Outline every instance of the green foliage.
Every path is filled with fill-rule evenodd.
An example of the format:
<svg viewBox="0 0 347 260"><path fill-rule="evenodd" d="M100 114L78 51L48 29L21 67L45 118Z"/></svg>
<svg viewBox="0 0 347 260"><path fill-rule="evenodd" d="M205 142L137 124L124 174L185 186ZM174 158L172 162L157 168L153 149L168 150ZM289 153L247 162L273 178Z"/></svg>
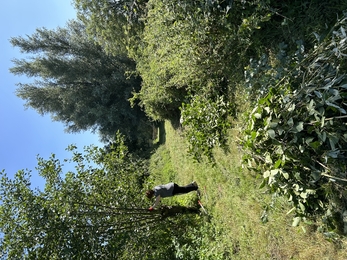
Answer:
<svg viewBox="0 0 347 260"><path fill-rule="evenodd" d="M118 133L114 145L106 150L92 146L84 148L84 153L79 152L73 144L67 148L74 154L63 162L75 165L75 170L62 174L63 164L52 154L49 159L38 158L38 165L36 169L45 182L44 190L31 189L30 176L30 171L18 171L13 179L8 178L5 172L1 171L0 188L0 232L3 236L0 242L0 259L93 259L97 258L116 259L174 259L176 254L173 239L180 239L188 236L200 221L196 216L198 208L175 205L150 212L144 194L144 176L148 176L148 162L131 154L124 144L124 137Z"/></svg>
<svg viewBox="0 0 347 260"><path fill-rule="evenodd" d="M214 223L210 223L208 218L203 215L183 215L179 218L170 220L170 229L183 232L174 233L170 233L170 245L173 251L171 257L175 259L228 259L228 254L220 249L220 236L222 232L222 228ZM179 184L185 181L178 177L179 173L187 177L187 173L184 169L180 169L181 164L186 165L178 158L173 157L172 149L182 157L185 158L184 153L180 153L180 149L163 145L153 154L150 160L150 168L151 174L148 180L148 186L151 187L160 183L175 182ZM192 192L183 196L175 196L161 201L167 205L184 205L189 207L193 207L197 205L197 196L195 192ZM169 139L174 139L174 142L184 146L183 139L179 140L171 135ZM179 160L179 166L177 164L177 160ZM187 161L191 161L189 158Z"/></svg>
<svg viewBox="0 0 347 260"><path fill-rule="evenodd" d="M346 184L346 149L347 145L346 126L346 96L347 83L346 72L347 67L345 59L347 47L346 40L347 20L345 16L334 27L326 38L317 37L320 41L310 53L297 52L292 56L285 57L289 63L295 63L291 70L284 73L281 66L277 67L264 62L269 68L262 67L257 77L259 83L264 82L270 74L277 71L277 75L284 75L280 80L273 79L268 82L269 91L262 87L266 94L259 99L249 118L249 123L244 133L244 146L250 153L244 158L250 167L263 175L264 180L263 184L269 188L270 192L284 195L295 205L296 217L292 225L297 225L302 217L323 216L326 226L330 230L336 229L334 214L344 210L343 202L346 195L344 191ZM252 75L249 81L257 82Z"/></svg>
<svg viewBox="0 0 347 260"><path fill-rule="evenodd" d="M264 52L277 47L280 42L283 42L287 44L289 49L296 49L297 40L303 40L305 44L305 49L311 49L314 45L315 37L314 32L324 38L328 34L330 29L336 22L336 18L341 17L342 13L347 9L347 3L343 0L332 0L328 1L316 0L305 1L297 0L289 1L265 0L263 1L258 1L260 6L271 14L271 19L263 26L259 30L255 31L252 37L252 44L257 46L257 52L259 56Z"/></svg>
<svg viewBox="0 0 347 260"><path fill-rule="evenodd" d="M126 52L131 45L134 51L139 41L139 36L143 28L143 23L140 19L146 14L146 10L145 6L148 0L136 0L132 1L124 0L119 1L99 0L73 0L73 3L77 12L78 18L86 25L87 31L92 38L97 40L98 43L104 47L106 51L115 55Z"/></svg>
<svg viewBox="0 0 347 260"><path fill-rule="evenodd" d="M14 60L14 66L10 71L16 75L25 75L38 79L32 83L18 83L17 95L26 101L26 106L34 108L41 114L51 113L53 120L62 121L66 126L68 131L75 132L90 129L99 131L103 139L107 140L113 137L116 131L120 130L130 142L146 143L151 136L152 126L143 111L137 106L131 107L128 99L132 96L131 92L140 89L141 79L135 76L129 77L125 75L127 71L135 69L135 63L122 52L115 56L107 54L102 47L89 38L84 25L75 21L70 21L65 28L59 28L55 30L39 29L32 35L25 38L21 37L15 37L11 39L12 45L20 48L22 52L35 55L30 58Z"/></svg>
<svg viewBox="0 0 347 260"><path fill-rule="evenodd" d="M181 113L182 121L182 125L185 126L185 135L190 145L188 151L197 161L201 160L203 156L207 157L210 161L213 161L213 155L212 151L214 147L221 147L227 150L227 130L231 127L227 120L228 117L231 113L230 104L228 104L223 96L219 97L215 102L211 99L205 98L207 97L194 96L189 104L183 104Z"/></svg>
<svg viewBox="0 0 347 260"><path fill-rule="evenodd" d="M249 39L254 30L258 30L261 24L270 18L267 11L258 7L257 3L225 1L149 1L147 5L147 15L141 43L142 51L132 55L137 64L137 69L143 80L142 89L134 95L134 100L138 99L146 112L151 118L159 120L167 119L176 124L181 112L186 127L190 151L197 160L206 155L211 160L213 146L224 146L226 141L225 134L229 125L228 116L232 116L235 108L232 104L234 100L235 83L243 77L242 69L245 62L245 55L250 44Z"/></svg>
<svg viewBox="0 0 347 260"><path fill-rule="evenodd" d="M151 156L149 168L151 173L148 179L147 180L147 184L149 189L155 186L159 183L165 183L172 182L175 178L176 173L172 164L171 159L169 152L165 148L165 146L160 146L155 153Z"/></svg>
<svg viewBox="0 0 347 260"><path fill-rule="evenodd" d="M156 162L152 164L151 172L156 173L152 176L155 184L164 183L172 181L182 184L187 183L193 179L198 182L202 194L201 200L211 216L208 220L195 215L198 226L181 225L187 232L171 241L175 243L174 251L175 255L171 259L206 259L233 259L240 260L249 259L251 255L253 259L299 259L303 260L322 259L328 255L334 259L346 259L345 238L329 235L334 243L329 242L323 234L316 231L321 223L313 221L301 223L299 227L290 227L292 213L288 213L292 206L284 196L273 196L258 188L262 179L245 168L241 166L241 159L244 152L238 148L239 128L234 128L228 132L230 149L229 153L225 153L220 149L215 149L214 154L216 158L216 166L212 167L210 163L205 162L197 163L191 160L190 156L183 152L186 148L186 142L185 137L171 126L170 122L166 122L166 144L160 147L151 158ZM183 206L193 204L195 193L174 197L172 203L178 203ZM265 208L268 222L263 223L260 218ZM173 170L164 172L161 167ZM168 203L169 197L162 201Z"/></svg>
<svg viewBox="0 0 347 260"><path fill-rule="evenodd" d="M253 14L253 23L246 26L245 33L239 31L239 27L245 27L238 20L242 17L247 17L247 13L239 10L246 9L251 13L256 9L256 5L237 2L233 3L225 1L178 1L149 1L146 22L143 34L143 51L138 56L134 57L137 63L137 68L143 80L143 85L138 95L148 115L157 119L172 119L172 114L177 112L182 102L189 103L190 99L187 95L203 94L209 96L213 93L220 95L228 95L231 87L230 82L236 80L235 69L242 69L242 54L249 44L246 39L250 36L251 32L259 26L261 19L259 14ZM216 99L216 94L211 96Z"/></svg>
<svg viewBox="0 0 347 260"><path fill-rule="evenodd" d="M73 157L65 162L75 163L75 172L62 173L62 164L55 158L54 154L48 159L38 158L37 172L46 180L44 191L32 190L30 186L30 171L18 171L13 179L8 178L5 172L1 172L0 199L0 231L3 235L0 245L1 251L1 259L75 259L88 258L139 259L139 256L152 255L152 241L147 238L151 236L162 236L167 230L161 220L160 214L153 213L148 211L144 199L140 179L147 174L148 167L145 161L137 159L127 152L120 136L118 136L118 146L111 151L107 153L102 149L94 147L87 147L84 154L80 153L74 145L67 148L73 152ZM166 251L165 242L161 249Z"/></svg>

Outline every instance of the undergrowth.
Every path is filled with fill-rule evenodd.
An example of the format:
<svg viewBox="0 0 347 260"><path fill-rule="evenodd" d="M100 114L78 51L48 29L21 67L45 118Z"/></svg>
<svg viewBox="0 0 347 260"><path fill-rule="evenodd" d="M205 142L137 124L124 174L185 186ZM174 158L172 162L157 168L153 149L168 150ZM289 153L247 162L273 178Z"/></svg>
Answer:
<svg viewBox="0 0 347 260"><path fill-rule="evenodd" d="M293 227L291 221L294 213L290 212L292 205L282 197L274 197L268 194L267 190L259 187L262 180L253 173L242 167L241 162L242 153L238 146L239 130L235 128L228 133L230 150L227 154L222 150L213 150L216 161L215 167L208 163L196 163L187 152L187 143L180 131L174 130L169 123L166 123L166 143L159 148L151 157L151 174L148 186L171 182L175 182L180 185L188 184L193 180L198 182L201 193L201 200L211 217L205 218L200 214L190 221L196 221L199 225L195 226L187 224L185 236L172 238L176 254L176 259L298 259L347 259L346 246L346 240L342 238L333 238L329 240L317 230L319 223L309 222L302 222L298 227ZM185 195L162 199L162 205L177 204L190 206L195 204L197 197L196 192Z"/></svg>

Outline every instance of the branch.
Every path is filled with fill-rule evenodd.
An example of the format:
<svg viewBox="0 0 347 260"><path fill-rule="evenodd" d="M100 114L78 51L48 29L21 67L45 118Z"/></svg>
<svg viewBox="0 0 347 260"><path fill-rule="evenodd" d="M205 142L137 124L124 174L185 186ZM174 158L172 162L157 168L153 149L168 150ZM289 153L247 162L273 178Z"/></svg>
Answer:
<svg viewBox="0 0 347 260"><path fill-rule="evenodd" d="M321 175L329 178L338 180L342 181L346 181L347 183L347 179L337 177L333 176L330 175L325 173L321 173ZM325 169L330 172L332 171L326 166L317 160L314 160Z"/></svg>
<svg viewBox="0 0 347 260"><path fill-rule="evenodd" d="M74 204L85 206L100 208L104 208L112 210L110 211L96 211L99 213L106 213L111 214L109 213L116 214L151 214L153 213L149 212L147 208L135 208L119 207L109 206L105 205L88 203L84 203L74 202ZM122 211L124 211L122 212L115 212L115 210ZM88 212L90 211L86 211L84 212ZM125 211L127 211L127 212L123 212Z"/></svg>
<svg viewBox="0 0 347 260"><path fill-rule="evenodd" d="M329 178L338 180L347 182L347 179L337 177L333 176L323 173L321 175Z"/></svg>
<svg viewBox="0 0 347 260"><path fill-rule="evenodd" d="M340 119L347 118L347 115L343 115L345 116L339 116L328 118L323 119L326 121L327 121L335 119ZM306 124L311 125L315 123L319 122L321 121L314 121Z"/></svg>

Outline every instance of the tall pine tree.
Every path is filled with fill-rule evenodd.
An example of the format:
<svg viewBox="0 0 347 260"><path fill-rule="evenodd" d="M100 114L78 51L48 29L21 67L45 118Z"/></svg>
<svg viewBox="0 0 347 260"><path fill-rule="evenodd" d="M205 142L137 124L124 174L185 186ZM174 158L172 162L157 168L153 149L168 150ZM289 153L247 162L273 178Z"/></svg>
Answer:
<svg viewBox="0 0 347 260"><path fill-rule="evenodd" d="M89 129L98 130L104 139L112 137L117 130L126 136L127 140L138 144L149 138L152 127L145 114L138 106L132 108L128 100L132 96L132 92L140 90L141 84L141 78L133 76L129 77L125 73L135 70L135 63L120 51L116 56L106 53L101 45L97 43L87 35L85 26L76 21L70 21L65 28L59 28L55 30L37 29L33 35L25 37L13 37L10 41L14 47L19 47L22 53L33 54L33 56L23 59L14 59L14 66L9 70L16 75L26 75L35 79L34 83L18 83L17 95L26 101L26 106L33 108L43 115L48 113L52 115L53 120L64 122L67 132L76 132Z"/></svg>

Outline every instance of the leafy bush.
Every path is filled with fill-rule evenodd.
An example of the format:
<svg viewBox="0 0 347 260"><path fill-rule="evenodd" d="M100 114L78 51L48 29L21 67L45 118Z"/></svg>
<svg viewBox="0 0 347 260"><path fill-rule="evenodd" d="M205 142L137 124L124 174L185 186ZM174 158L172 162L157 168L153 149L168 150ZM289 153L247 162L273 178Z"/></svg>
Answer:
<svg viewBox="0 0 347 260"><path fill-rule="evenodd" d="M198 161L204 156L212 159L212 147L217 146L226 147L226 132L229 127L228 116L232 115L232 106L235 88L235 82L242 77L242 72L237 74L243 66L240 60L245 61L244 53L250 45L249 39L253 31L259 29L259 24L269 18L267 12L257 7L257 3L236 2L228 1L169 1L164 0L160 1L149 1L147 6L148 10L143 36L143 51L134 57L137 63L137 69L143 80L142 88L135 96L151 118L158 120L166 119L175 122L179 118L181 113L189 143L189 151Z"/></svg>
<svg viewBox="0 0 347 260"><path fill-rule="evenodd" d="M147 6L148 10L143 36L142 47L143 51L134 57L137 63L137 69L143 80L142 89L138 92L138 97L141 101L148 115L155 119L171 119L168 111L177 111L183 102L188 103L191 96L203 94L208 95L212 92L229 96L234 91L232 82L242 77L242 73L234 73L243 68L241 60L245 60L244 54L251 43L249 39L254 30L259 30L259 24L270 17L267 12L258 8L256 3L225 1L169 1L163 0L161 1L149 1Z"/></svg>
<svg viewBox="0 0 347 260"><path fill-rule="evenodd" d="M199 162L205 155L209 160L213 160L213 156L212 151L213 147L221 147L227 150L227 131L230 127L230 123L226 120L231 113L230 104L226 101L224 96L217 97L216 101L196 95L189 104L183 104L182 109L182 125L185 126L185 134L189 143L189 148L188 152Z"/></svg>
<svg viewBox="0 0 347 260"><path fill-rule="evenodd" d="M343 17L334 27L329 35L312 50L310 54L303 55L301 59L296 59L292 56L288 56L286 61L296 65L280 80L270 80L270 90L257 103L249 118L249 123L244 133L244 146L249 152L245 159L250 166L263 175L264 183L272 193L282 194L292 201L295 207L296 217L293 224L297 224L302 217L307 217L321 215L331 229L337 228L333 225L333 218L337 212L344 210L343 205L347 197L344 190L346 186L347 116L347 86L346 63L347 37L346 33L347 23L347 18ZM276 71L276 67L267 64L268 68L263 71Z"/></svg>

